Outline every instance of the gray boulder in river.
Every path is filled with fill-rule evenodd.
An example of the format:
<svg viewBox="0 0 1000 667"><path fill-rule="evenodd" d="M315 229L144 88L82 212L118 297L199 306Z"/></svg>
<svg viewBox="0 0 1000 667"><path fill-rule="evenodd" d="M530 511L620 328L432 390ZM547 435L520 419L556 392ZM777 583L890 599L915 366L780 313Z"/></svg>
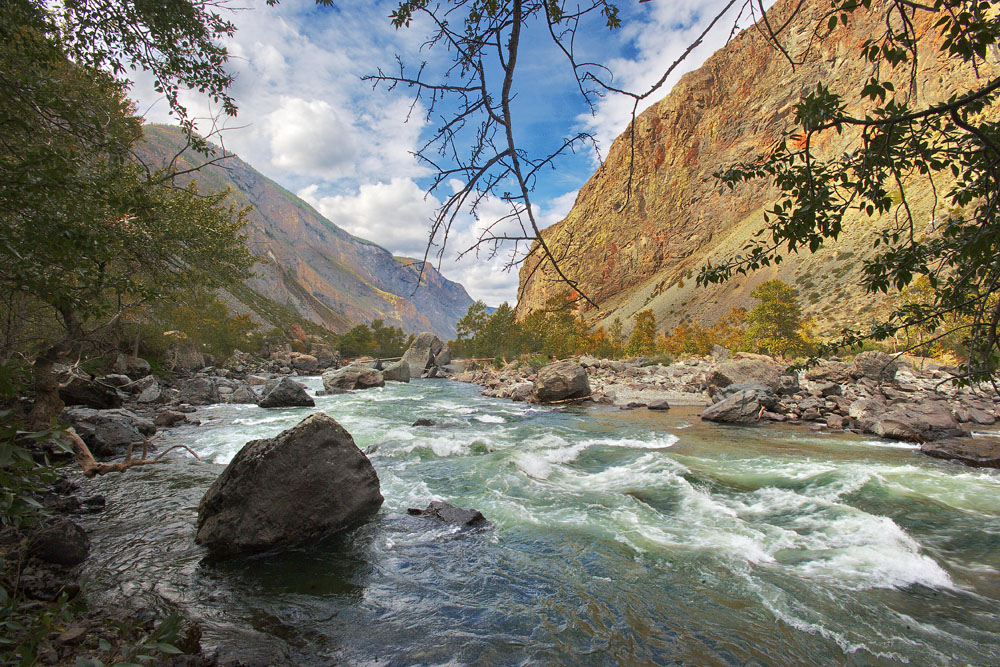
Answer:
<svg viewBox="0 0 1000 667"><path fill-rule="evenodd" d="M382 372L384 380L409 383L411 377L409 365L403 361L399 361L384 368Z"/></svg>
<svg viewBox="0 0 1000 667"><path fill-rule="evenodd" d="M315 407L315 402L312 397L308 395L304 386L285 376L271 390L267 392L258 405L263 408L304 407Z"/></svg>
<svg viewBox="0 0 1000 667"><path fill-rule="evenodd" d="M421 378L425 372L434 365L436 358L445 350L445 343L432 332L424 332L419 334L403 355L402 361L409 365L411 378Z"/></svg>
<svg viewBox="0 0 1000 667"><path fill-rule="evenodd" d="M700 416L703 420L726 423L750 424L759 422L763 412L774 408L778 402L776 396L764 387L744 389L705 409Z"/></svg>
<svg viewBox="0 0 1000 667"><path fill-rule="evenodd" d="M360 363L355 363L345 367L323 373L322 379L325 390L331 393L341 393L346 390L362 389L384 386L385 382L382 372Z"/></svg>
<svg viewBox="0 0 1000 667"><path fill-rule="evenodd" d="M569 361L560 361L546 365L540 369L534 381L534 392L536 400L543 403L578 398L584 398L590 395L591 391L586 370L577 363Z"/></svg>
<svg viewBox="0 0 1000 667"><path fill-rule="evenodd" d="M222 558L244 553L257 552L319 538L364 523L376 513L383 503L378 477L371 463L342 426L329 416L318 412L273 438L248 442L207 491L199 506L196 541L207 547L214 557Z"/></svg>

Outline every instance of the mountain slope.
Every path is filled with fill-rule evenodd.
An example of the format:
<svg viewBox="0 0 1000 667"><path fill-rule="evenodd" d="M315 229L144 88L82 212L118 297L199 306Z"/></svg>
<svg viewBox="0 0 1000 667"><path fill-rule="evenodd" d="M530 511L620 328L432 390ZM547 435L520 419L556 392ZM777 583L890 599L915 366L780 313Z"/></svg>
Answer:
<svg viewBox="0 0 1000 667"><path fill-rule="evenodd" d="M323 217L308 204L233 155L218 164L208 165L192 174L201 189L209 192L231 187L233 204L252 207L247 228L251 249L262 260L254 270L259 274L246 283L252 290L280 304L288 306L312 322L340 333L356 324L380 318L409 332L429 330L449 339L455 335L454 325L473 301L461 285L447 279L429 265L425 268L420 288L415 290L421 262L397 260L385 249L369 241L352 236ZM146 125L143 155L154 164L162 164L186 145L180 129L161 125ZM178 163L181 170L205 161L203 157L187 151ZM232 298L262 316L248 301L253 300L233 293Z"/></svg>
<svg viewBox="0 0 1000 667"><path fill-rule="evenodd" d="M735 305L750 306L749 292L762 281L777 277L799 288L806 315L816 318L821 331L837 330L842 324L867 322L882 304L857 288L862 259L871 253L876 230L886 222L856 215L847 218L841 239L814 254L786 255L784 263L718 286L696 287L693 277L705 263L735 256L762 226L762 212L778 195L764 180L741 185L734 192L722 187L712 174L728 164L751 159L767 151L792 124L793 104L822 81L852 101L870 72L858 54L865 40L884 31L871 17L881 12L855 12L848 28L838 27L829 38L819 40L813 32L819 16L830 6L817 0L808 0L781 38L790 53L804 60L793 69L755 26L745 30L698 69L684 76L668 95L636 118L635 163L630 165L631 143L627 131L614 142L607 159L581 190L567 218L542 232L556 256L565 256L562 267L602 309L583 313L590 318L605 322L616 315L625 320L638 310L652 307L661 329L669 329L689 317L710 325ZM976 79L995 76L995 54L992 71L958 68L938 55L936 38L920 41L917 107L944 100ZM533 261L522 267L519 317L544 306L547 299L565 289L548 269L535 272ZM906 183L907 198L917 215L930 222L934 195L926 182ZM819 153L829 155L854 147L858 134L847 129L843 135L825 133ZM800 0L780 0L772 8L775 25L779 25ZM932 17L923 11L914 27L921 34L931 29ZM626 191L631 166L633 189L630 197ZM905 79L900 79L896 91L908 91ZM860 99L849 110L860 112Z"/></svg>

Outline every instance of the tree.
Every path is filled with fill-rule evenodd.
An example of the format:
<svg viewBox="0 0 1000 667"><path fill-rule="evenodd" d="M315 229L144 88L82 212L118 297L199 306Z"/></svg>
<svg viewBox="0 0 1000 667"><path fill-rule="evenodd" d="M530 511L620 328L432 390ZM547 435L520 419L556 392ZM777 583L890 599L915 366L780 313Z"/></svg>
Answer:
<svg viewBox="0 0 1000 667"><path fill-rule="evenodd" d="M617 358L623 352L626 341L623 324L619 316L615 316L608 330L608 336L614 357Z"/></svg>
<svg viewBox="0 0 1000 667"><path fill-rule="evenodd" d="M652 354L656 347L656 322L652 309L638 311L633 317L634 326L625 349L626 356L638 356Z"/></svg>
<svg viewBox="0 0 1000 667"><path fill-rule="evenodd" d="M466 313L456 324L456 337L453 343L456 354L476 356L482 351L476 349L476 341L486 327L489 317L486 304L480 300L476 300L469 308Z"/></svg>
<svg viewBox="0 0 1000 667"><path fill-rule="evenodd" d="M400 327L386 326L383 319L375 319L370 324L373 342L374 354L379 357L393 358L401 356L408 346L408 337Z"/></svg>
<svg viewBox="0 0 1000 667"><path fill-rule="evenodd" d="M771 280L763 283L751 292L751 297L759 301L747 314L745 339L747 347L753 351L782 356L791 353L800 353L805 351L805 343L801 334L802 321L801 308L798 303L798 293L796 289L779 280Z"/></svg>

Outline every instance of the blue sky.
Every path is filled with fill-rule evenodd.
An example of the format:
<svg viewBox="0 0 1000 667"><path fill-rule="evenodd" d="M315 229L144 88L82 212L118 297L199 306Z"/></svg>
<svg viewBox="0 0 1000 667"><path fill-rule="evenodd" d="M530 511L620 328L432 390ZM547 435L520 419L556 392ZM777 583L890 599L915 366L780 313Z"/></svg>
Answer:
<svg viewBox="0 0 1000 667"><path fill-rule="evenodd" d="M411 155L432 128L424 122L425 108L419 105L406 121L412 101L411 90L375 90L360 78L382 68L393 69L396 53L407 63L426 61L433 72L449 64L444 49L420 49L430 26L418 20L407 29L394 30L387 19L396 2L339 3L343 9L319 7L304 0L285 0L275 8L255 0L230 16L239 31L227 42L236 79L232 92L240 108L238 117L224 120L221 141L257 169L305 199L338 225L401 255L422 256L428 237L428 222L440 200L425 193L431 172ZM631 100L616 95L599 99L593 116L577 91L568 64L548 41L543 25L536 25L523 37L514 108L516 140L531 152L539 152L568 135L585 130L595 134L602 155L628 123ZM609 31L596 19L581 32L576 45L587 59L602 62L613 71L616 85L631 90L644 90L664 72L726 2L682 0L621 1L622 29ZM472 296L493 305L516 299L517 272L504 272L502 257L489 262L471 255L458 262L454 257L476 240L478 227L503 214L502 202L490 200L480 211L480 221L466 214L459 221L439 267L447 277L462 282ZM568 212L578 190L595 169L599 157L590 149L562 158L556 171L545 170L533 196L537 216L544 226L556 222ZM739 11L737 6L648 103L661 99L682 73L694 68L724 43ZM150 121L169 122L166 105L152 90L146 75L135 75L133 95ZM214 110L198 94L188 93L182 99L197 116L210 118ZM211 121L200 122L202 133L210 132Z"/></svg>

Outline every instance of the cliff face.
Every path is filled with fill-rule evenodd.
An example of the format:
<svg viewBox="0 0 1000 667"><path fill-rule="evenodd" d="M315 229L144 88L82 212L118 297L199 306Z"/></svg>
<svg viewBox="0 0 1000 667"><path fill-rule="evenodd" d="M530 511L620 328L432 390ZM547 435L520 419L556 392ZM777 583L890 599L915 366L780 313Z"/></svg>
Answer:
<svg viewBox="0 0 1000 667"><path fill-rule="evenodd" d="M585 311L583 316L606 322L617 314L624 321L639 309L652 308L661 329L673 327L687 316L710 325L734 305L749 306L749 292L763 280L779 278L799 288L807 314L825 328L869 320L879 304L856 288L861 259L869 253L880 221L858 215L846 220L841 238L812 255L785 256L785 262L720 286L697 288L693 277L706 262L732 257L763 226L762 211L778 196L765 180L744 184L733 191L723 187L712 175L728 164L749 160L767 151L793 123L793 105L821 81L849 101L849 111L864 113L857 92L872 73L860 57L861 44L885 31L874 18L882 15L877 1L872 12L856 11L848 28L840 26L826 39L816 36L818 19L829 3L807 0L780 38L798 64L793 68L755 26L742 32L698 69L684 76L665 98L637 117L631 195L627 196L631 149L629 131L615 140L606 160L579 193L568 217L542 232L556 256L565 256L562 267L600 307L600 312ZM936 39L921 40L916 106L937 102L996 73L995 60L991 71L957 68L939 56ZM521 269L522 298L518 306L519 317L539 308L554 294L567 290L548 269L536 271L531 261ZM907 198L928 219L934 195L926 182L907 183ZM827 132L817 150L828 155L851 148L858 135L847 130L843 135ZM779 0L771 11L772 25L781 25L799 0ZM934 18L923 12L915 26L919 34L931 30ZM909 89L903 72L896 87L901 95Z"/></svg>
<svg viewBox="0 0 1000 667"><path fill-rule="evenodd" d="M248 288L278 303L291 307L305 318L339 333L354 325L380 318L409 332L432 331L445 338L453 338L457 321L473 302L462 285L446 279L430 265L425 269L419 289L415 289L421 262L397 257L375 243L354 237L332 223L306 203L254 169L234 155L221 162L193 173L203 192L232 188L232 202L239 207L252 205L247 228L251 250L261 259L255 270L258 276L247 281ZM180 129L165 126L146 125L144 151L154 163L160 163L185 145ZM200 163L199 156L191 155L179 168ZM232 297L252 309L238 294Z"/></svg>

